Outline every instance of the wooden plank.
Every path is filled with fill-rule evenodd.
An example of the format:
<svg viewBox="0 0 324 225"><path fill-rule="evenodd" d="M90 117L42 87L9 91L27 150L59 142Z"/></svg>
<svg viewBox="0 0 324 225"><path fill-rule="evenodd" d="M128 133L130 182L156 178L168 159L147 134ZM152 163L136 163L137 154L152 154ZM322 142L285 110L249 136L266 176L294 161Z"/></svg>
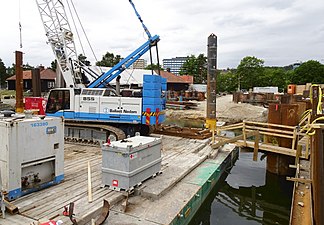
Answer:
<svg viewBox="0 0 324 225"><path fill-rule="evenodd" d="M294 126L290 126L278 124L269 123L255 122L249 121L245 121L247 125L248 124L252 124L264 126L269 127L267 126L276 127L291 129L293 130L295 128Z"/></svg>
<svg viewBox="0 0 324 225"><path fill-rule="evenodd" d="M264 135L273 136L287 138L291 139L293 138L292 136L280 134L274 133L269 132L259 131L259 133ZM246 129L247 132L255 131L251 129Z"/></svg>
<svg viewBox="0 0 324 225"><path fill-rule="evenodd" d="M276 133L288 134L293 135L295 130L294 128L294 131L281 130L277 129L276 129L265 127L249 126L248 125L245 127L251 130L255 130L264 131Z"/></svg>
<svg viewBox="0 0 324 225"><path fill-rule="evenodd" d="M233 138L228 139L226 140L220 141L217 143L210 146L214 149L216 149L226 144L230 143L234 143L244 138L244 137L243 133L242 135L239 135ZM245 137L246 135L246 138L253 136L257 134L257 131L248 131L250 132L246 132Z"/></svg>
<svg viewBox="0 0 324 225"><path fill-rule="evenodd" d="M170 165L162 172L163 176L158 176L153 179L149 180L145 183L145 187L141 191L141 195L147 198L158 199L166 193L180 181L184 177L204 161L207 157L206 155L201 157L194 154L188 154L186 155L182 155L174 159Z"/></svg>

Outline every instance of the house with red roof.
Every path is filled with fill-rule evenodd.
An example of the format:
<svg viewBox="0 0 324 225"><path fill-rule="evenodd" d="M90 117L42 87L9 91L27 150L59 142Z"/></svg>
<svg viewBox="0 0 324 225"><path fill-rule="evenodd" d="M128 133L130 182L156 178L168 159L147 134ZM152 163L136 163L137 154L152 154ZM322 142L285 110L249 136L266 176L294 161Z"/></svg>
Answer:
<svg viewBox="0 0 324 225"><path fill-rule="evenodd" d="M193 76L186 75L180 76L178 76L170 72L166 71L160 71L161 78L162 77L167 79L167 90L172 91L183 91L188 90L190 84L193 84Z"/></svg>
<svg viewBox="0 0 324 225"><path fill-rule="evenodd" d="M40 65L39 69L40 69L41 89L42 92L46 92L55 87L56 75L56 74L53 70L49 69L50 68L46 69ZM27 71L23 71L23 87L24 91L31 90L32 88L32 70L25 70ZM10 77L6 79L6 80L8 84L8 90L16 90L16 75L14 75Z"/></svg>

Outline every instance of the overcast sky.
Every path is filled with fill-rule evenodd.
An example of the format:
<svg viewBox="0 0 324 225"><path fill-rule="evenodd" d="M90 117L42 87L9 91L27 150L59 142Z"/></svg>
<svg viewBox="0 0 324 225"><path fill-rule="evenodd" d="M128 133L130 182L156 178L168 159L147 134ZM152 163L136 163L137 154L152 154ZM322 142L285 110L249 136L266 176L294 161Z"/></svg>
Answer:
<svg viewBox="0 0 324 225"><path fill-rule="evenodd" d="M160 34L159 51L161 60L178 56L197 55L201 53L207 54L207 37L214 32L218 37L218 68L235 68L244 56L255 56L265 61L265 65L274 66L281 66L312 59L324 63L324 0L270 0L266 1L256 0L133 0L146 25L152 34ZM99 0L73 0L87 34L96 54L99 59L108 51L125 57L134 50L145 42L147 38L128 0L109 1ZM7 1L1 0L0 14L1 28L0 57L7 67L14 62L14 51L18 50L24 52L24 62L34 66L42 64L48 67L54 58L50 46L46 44L46 38L44 30L35 0L17 0ZM22 25L22 39L23 49L19 48L19 17ZM94 58L87 49L86 55L94 65ZM77 53L82 53L80 46ZM21 9L19 14L19 4ZM148 59L148 54L144 58Z"/></svg>

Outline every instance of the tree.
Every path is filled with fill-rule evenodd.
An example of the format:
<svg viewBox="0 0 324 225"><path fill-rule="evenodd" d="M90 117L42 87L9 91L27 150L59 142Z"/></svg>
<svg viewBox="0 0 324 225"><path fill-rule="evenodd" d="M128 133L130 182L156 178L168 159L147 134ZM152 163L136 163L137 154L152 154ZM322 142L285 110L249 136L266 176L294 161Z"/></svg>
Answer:
<svg viewBox="0 0 324 225"><path fill-rule="evenodd" d="M51 62L51 66L50 69L54 71L55 72L56 72L57 66L57 60L56 59Z"/></svg>
<svg viewBox="0 0 324 225"><path fill-rule="evenodd" d="M116 64L120 62L121 58L122 59L120 55L116 55L116 56L112 53L107 52L104 56L103 56L101 61L96 62L96 65L99 66L112 67L116 65Z"/></svg>
<svg viewBox="0 0 324 225"><path fill-rule="evenodd" d="M207 61L207 57L203 55L205 54L201 54L197 57L194 55L188 56L188 58L186 62L184 63L180 69L180 75L190 75L194 77L194 83L207 83L207 67L206 69Z"/></svg>
<svg viewBox="0 0 324 225"><path fill-rule="evenodd" d="M241 89L247 89L247 90L254 87L255 86L261 86L264 69L263 67L264 61L253 56L245 56L241 61L237 68L237 78L239 83L238 86Z"/></svg>
<svg viewBox="0 0 324 225"><path fill-rule="evenodd" d="M159 64L159 66L156 64L153 63L148 65L144 68L147 70L156 70L160 69L161 71L165 70L161 67L161 64Z"/></svg>
<svg viewBox="0 0 324 225"><path fill-rule="evenodd" d="M226 72L217 72L217 76L216 87L217 92L232 92L236 90L238 83L237 76L235 72L235 71L229 69L228 68Z"/></svg>
<svg viewBox="0 0 324 225"><path fill-rule="evenodd" d="M297 84L314 83L312 84L319 83L324 83L324 65L317 61L313 60L309 60L309 61L303 63L298 67L294 70L293 74L291 79L292 83Z"/></svg>
<svg viewBox="0 0 324 225"><path fill-rule="evenodd" d="M3 87L5 85L7 77L8 77L7 72L7 70L1 58L0 59L0 86Z"/></svg>
<svg viewBox="0 0 324 225"><path fill-rule="evenodd" d="M87 59L87 57L82 54L81 53L78 57L78 60L83 64L86 66L91 66L90 60L89 62Z"/></svg>

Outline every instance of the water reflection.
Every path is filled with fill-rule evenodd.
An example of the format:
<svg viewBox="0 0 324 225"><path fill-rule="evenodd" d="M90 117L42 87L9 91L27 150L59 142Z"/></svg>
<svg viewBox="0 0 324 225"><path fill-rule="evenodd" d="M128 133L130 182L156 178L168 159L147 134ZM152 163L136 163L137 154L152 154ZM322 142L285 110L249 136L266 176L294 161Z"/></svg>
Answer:
<svg viewBox="0 0 324 225"><path fill-rule="evenodd" d="M239 159L227 177L223 177L222 181L215 188L199 210L190 224L192 225L196 224L205 225L213 224L221 225L230 224L251 225L255 225L264 224L262 225L278 224L282 225L289 224L289 219L292 189L292 182L286 181L285 177L277 176L267 172L265 168L266 164L265 160L256 162L252 162L252 153L241 151Z"/></svg>

